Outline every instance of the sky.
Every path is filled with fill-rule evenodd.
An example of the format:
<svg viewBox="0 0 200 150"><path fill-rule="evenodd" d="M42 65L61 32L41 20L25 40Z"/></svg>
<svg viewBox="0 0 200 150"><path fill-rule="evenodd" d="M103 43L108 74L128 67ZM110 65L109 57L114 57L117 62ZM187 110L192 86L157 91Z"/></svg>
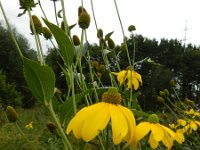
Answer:
<svg viewBox="0 0 200 150"><path fill-rule="evenodd" d="M197 46L200 46L200 10L199 8L200 4L200 0L117 0L118 7L125 33L128 38L130 34L127 29L129 25L135 25L136 29L135 34L140 34L147 38L159 40L163 38L183 40L186 36L186 44L191 43ZM116 44L120 45L123 40L122 31L120 25L114 5L114 0L93 0L95 15L97 22L98 28L103 28L104 34L114 31L112 37ZM20 17L16 16L23 11L19 7L19 0L0 0L4 8L10 23L16 27L20 34L24 35L28 39L30 44L32 48L35 48L34 38L30 34L28 14L26 14ZM81 4L81 0L65 0L66 17L69 25L77 23L78 17L77 9ZM96 36L96 30L92 14L91 4L91 0L83 0L84 6L90 15L91 17L91 22L90 26L87 30L87 34L89 43L98 43L98 40ZM53 2L49 0L40 0L44 10L47 16L49 21L56 23L55 20L53 5ZM47 52L48 47L52 47L50 42L45 40L42 36L41 39L44 52ZM38 5L36 8L33 8L32 14L36 15L40 18L43 17L42 13ZM77 34L80 38L81 30L77 24L72 31L72 35ZM61 9L61 4L59 0L56 3L58 11ZM0 11L0 21L3 22L3 17ZM63 21L59 18L59 22Z"/></svg>

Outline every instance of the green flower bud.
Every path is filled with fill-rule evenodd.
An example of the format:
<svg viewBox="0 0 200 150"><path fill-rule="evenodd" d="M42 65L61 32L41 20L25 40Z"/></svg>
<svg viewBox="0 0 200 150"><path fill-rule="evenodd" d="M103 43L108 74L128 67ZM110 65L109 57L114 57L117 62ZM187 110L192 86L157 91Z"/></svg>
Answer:
<svg viewBox="0 0 200 150"><path fill-rule="evenodd" d="M33 24L34 24L37 35L38 34L42 33L42 24L38 17L36 15L32 15ZM33 31L31 23L30 24L30 29L33 34Z"/></svg>
<svg viewBox="0 0 200 150"><path fill-rule="evenodd" d="M162 96L157 96L157 101L161 103L164 103L165 102L164 98L160 97Z"/></svg>
<svg viewBox="0 0 200 150"><path fill-rule="evenodd" d="M73 42L75 46L81 45L80 44L80 40L78 36L77 35L73 35Z"/></svg>
<svg viewBox="0 0 200 150"><path fill-rule="evenodd" d="M8 120L11 122L16 122L18 118L18 114L15 109L11 106L7 106L6 112Z"/></svg>
<svg viewBox="0 0 200 150"><path fill-rule="evenodd" d="M115 44L113 40L110 38L109 38L107 42L108 42L108 46L110 49L114 49L115 48Z"/></svg>
<svg viewBox="0 0 200 150"><path fill-rule="evenodd" d="M155 114L153 114L148 117L148 121L152 123L159 123L159 117Z"/></svg>
<svg viewBox="0 0 200 150"><path fill-rule="evenodd" d="M20 8L21 9L28 10L28 9L32 10L33 9L31 8L36 6L36 2L35 4L34 0L19 0Z"/></svg>
<svg viewBox="0 0 200 150"><path fill-rule="evenodd" d="M99 38L103 38L103 30L102 29L98 29L97 34L98 39Z"/></svg>
<svg viewBox="0 0 200 150"><path fill-rule="evenodd" d="M160 90L159 95L164 98L166 97L165 92L161 91Z"/></svg>
<svg viewBox="0 0 200 150"><path fill-rule="evenodd" d="M122 51L126 51L126 45L123 43L121 43L120 50L120 51L124 52Z"/></svg>
<svg viewBox="0 0 200 150"><path fill-rule="evenodd" d="M84 13L82 12L87 13L86 9L84 7L80 6L78 9L78 17L82 14L80 13Z"/></svg>
<svg viewBox="0 0 200 150"><path fill-rule="evenodd" d="M172 81L171 79L169 83L171 87L175 87L176 84L174 80L172 78Z"/></svg>
<svg viewBox="0 0 200 150"><path fill-rule="evenodd" d="M92 61L91 64L92 67L97 68L99 64L97 61Z"/></svg>
<svg viewBox="0 0 200 150"><path fill-rule="evenodd" d="M52 39L52 34L50 30L46 27L42 27L42 31L43 35L45 38L45 39L49 40L47 39Z"/></svg>
<svg viewBox="0 0 200 150"><path fill-rule="evenodd" d="M164 89L165 96L168 97L169 97L169 91L166 89Z"/></svg>
<svg viewBox="0 0 200 150"><path fill-rule="evenodd" d="M97 69L99 73L103 74L105 71L105 65L102 64L98 66Z"/></svg>
<svg viewBox="0 0 200 150"><path fill-rule="evenodd" d="M62 21L60 26L62 27L60 27L64 32L65 30L64 21Z"/></svg>
<svg viewBox="0 0 200 150"><path fill-rule="evenodd" d="M128 28L128 31L131 32L136 30L135 26L134 25L130 25Z"/></svg>
<svg viewBox="0 0 200 150"><path fill-rule="evenodd" d="M90 23L90 15L86 12L82 12L79 17L78 20L79 27L83 29L87 29L89 27Z"/></svg>

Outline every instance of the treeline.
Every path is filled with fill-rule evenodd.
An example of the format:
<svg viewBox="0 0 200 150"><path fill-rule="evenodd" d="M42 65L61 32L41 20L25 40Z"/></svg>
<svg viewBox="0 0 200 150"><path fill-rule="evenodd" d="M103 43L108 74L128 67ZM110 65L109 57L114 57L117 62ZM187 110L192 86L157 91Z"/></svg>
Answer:
<svg viewBox="0 0 200 150"><path fill-rule="evenodd" d="M167 40L169 39L161 39L159 42L155 39L151 39L144 37L141 35L131 35L127 40L128 48L131 59L134 57L134 48L135 50L135 62L142 62L136 64L135 69L143 76L143 85L139 90L141 94L138 98L142 105L141 105L143 109L155 109L159 107L156 102L156 98L160 90L168 89L172 93L169 82L172 78L177 83L176 88L180 96L181 100L188 98L198 103L199 103L200 93L200 54L199 47L190 44L186 46L182 45L181 42L175 39ZM17 51L8 31L0 25L0 76L0 100L6 105L11 104L15 105L15 99L22 100L22 106L26 107L33 106L34 102L34 99L27 87L23 77L22 63L17 53ZM56 50L51 47L46 55L46 63L53 68L57 78L56 86L63 92L66 90L65 80L62 75L62 71L58 64L64 65ZM124 44L115 46L114 50L110 50L107 56L110 62L111 70L113 71L117 71L116 60L118 60L121 70L125 69L128 65L127 56L124 48ZM91 63L95 61L101 66L101 70L97 68L96 71L101 71L101 79L103 84L107 86L109 85L109 79L108 71L103 67L102 48L100 48L99 44L91 44L88 48L91 59ZM26 39L15 31L15 35L24 55L32 59L36 59L36 52L30 48L27 39ZM83 56L83 72L89 84L90 80L87 74L89 73L88 62L85 61L84 57L88 56ZM14 87L11 89L18 92L10 92L12 96L8 97L9 93L4 91L11 85ZM149 58L148 61L140 61Z"/></svg>

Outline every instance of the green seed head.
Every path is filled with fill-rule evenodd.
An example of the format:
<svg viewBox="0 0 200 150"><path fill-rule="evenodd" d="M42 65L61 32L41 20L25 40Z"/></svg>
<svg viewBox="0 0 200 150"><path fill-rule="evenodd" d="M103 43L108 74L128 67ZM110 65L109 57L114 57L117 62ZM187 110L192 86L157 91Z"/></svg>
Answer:
<svg viewBox="0 0 200 150"><path fill-rule="evenodd" d="M108 90L108 91L103 93L102 98L102 102L105 102L113 104L121 104L122 98L120 93L118 93L118 90L116 88L112 87Z"/></svg>
<svg viewBox="0 0 200 150"><path fill-rule="evenodd" d="M52 34L50 30L46 27L42 27L42 31L43 35L45 38L45 39L49 40L47 39L52 39Z"/></svg>

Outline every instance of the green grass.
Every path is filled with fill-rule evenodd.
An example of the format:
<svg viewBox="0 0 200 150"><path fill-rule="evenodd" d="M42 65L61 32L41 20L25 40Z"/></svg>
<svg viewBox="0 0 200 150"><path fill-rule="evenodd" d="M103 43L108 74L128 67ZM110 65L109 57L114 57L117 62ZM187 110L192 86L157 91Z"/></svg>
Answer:
<svg viewBox="0 0 200 150"><path fill-rule="evenodd" d="M9 123L6 117L5 112L5 111L1 109L0 112L0 149L3 150L58 150L63 149L63 146L62 141L59 137L57 133L52 133L47 129L46 124L51 120L49 116L47 111L42 107L41 106L37 106L31 109L27 109L19 108L15 110L19 113L19 118L16 124L14 123ZM33 121L33 129L26 129L25 126L31 121ZM25 136L19 131L21 130L24 134Z"/></svg>

